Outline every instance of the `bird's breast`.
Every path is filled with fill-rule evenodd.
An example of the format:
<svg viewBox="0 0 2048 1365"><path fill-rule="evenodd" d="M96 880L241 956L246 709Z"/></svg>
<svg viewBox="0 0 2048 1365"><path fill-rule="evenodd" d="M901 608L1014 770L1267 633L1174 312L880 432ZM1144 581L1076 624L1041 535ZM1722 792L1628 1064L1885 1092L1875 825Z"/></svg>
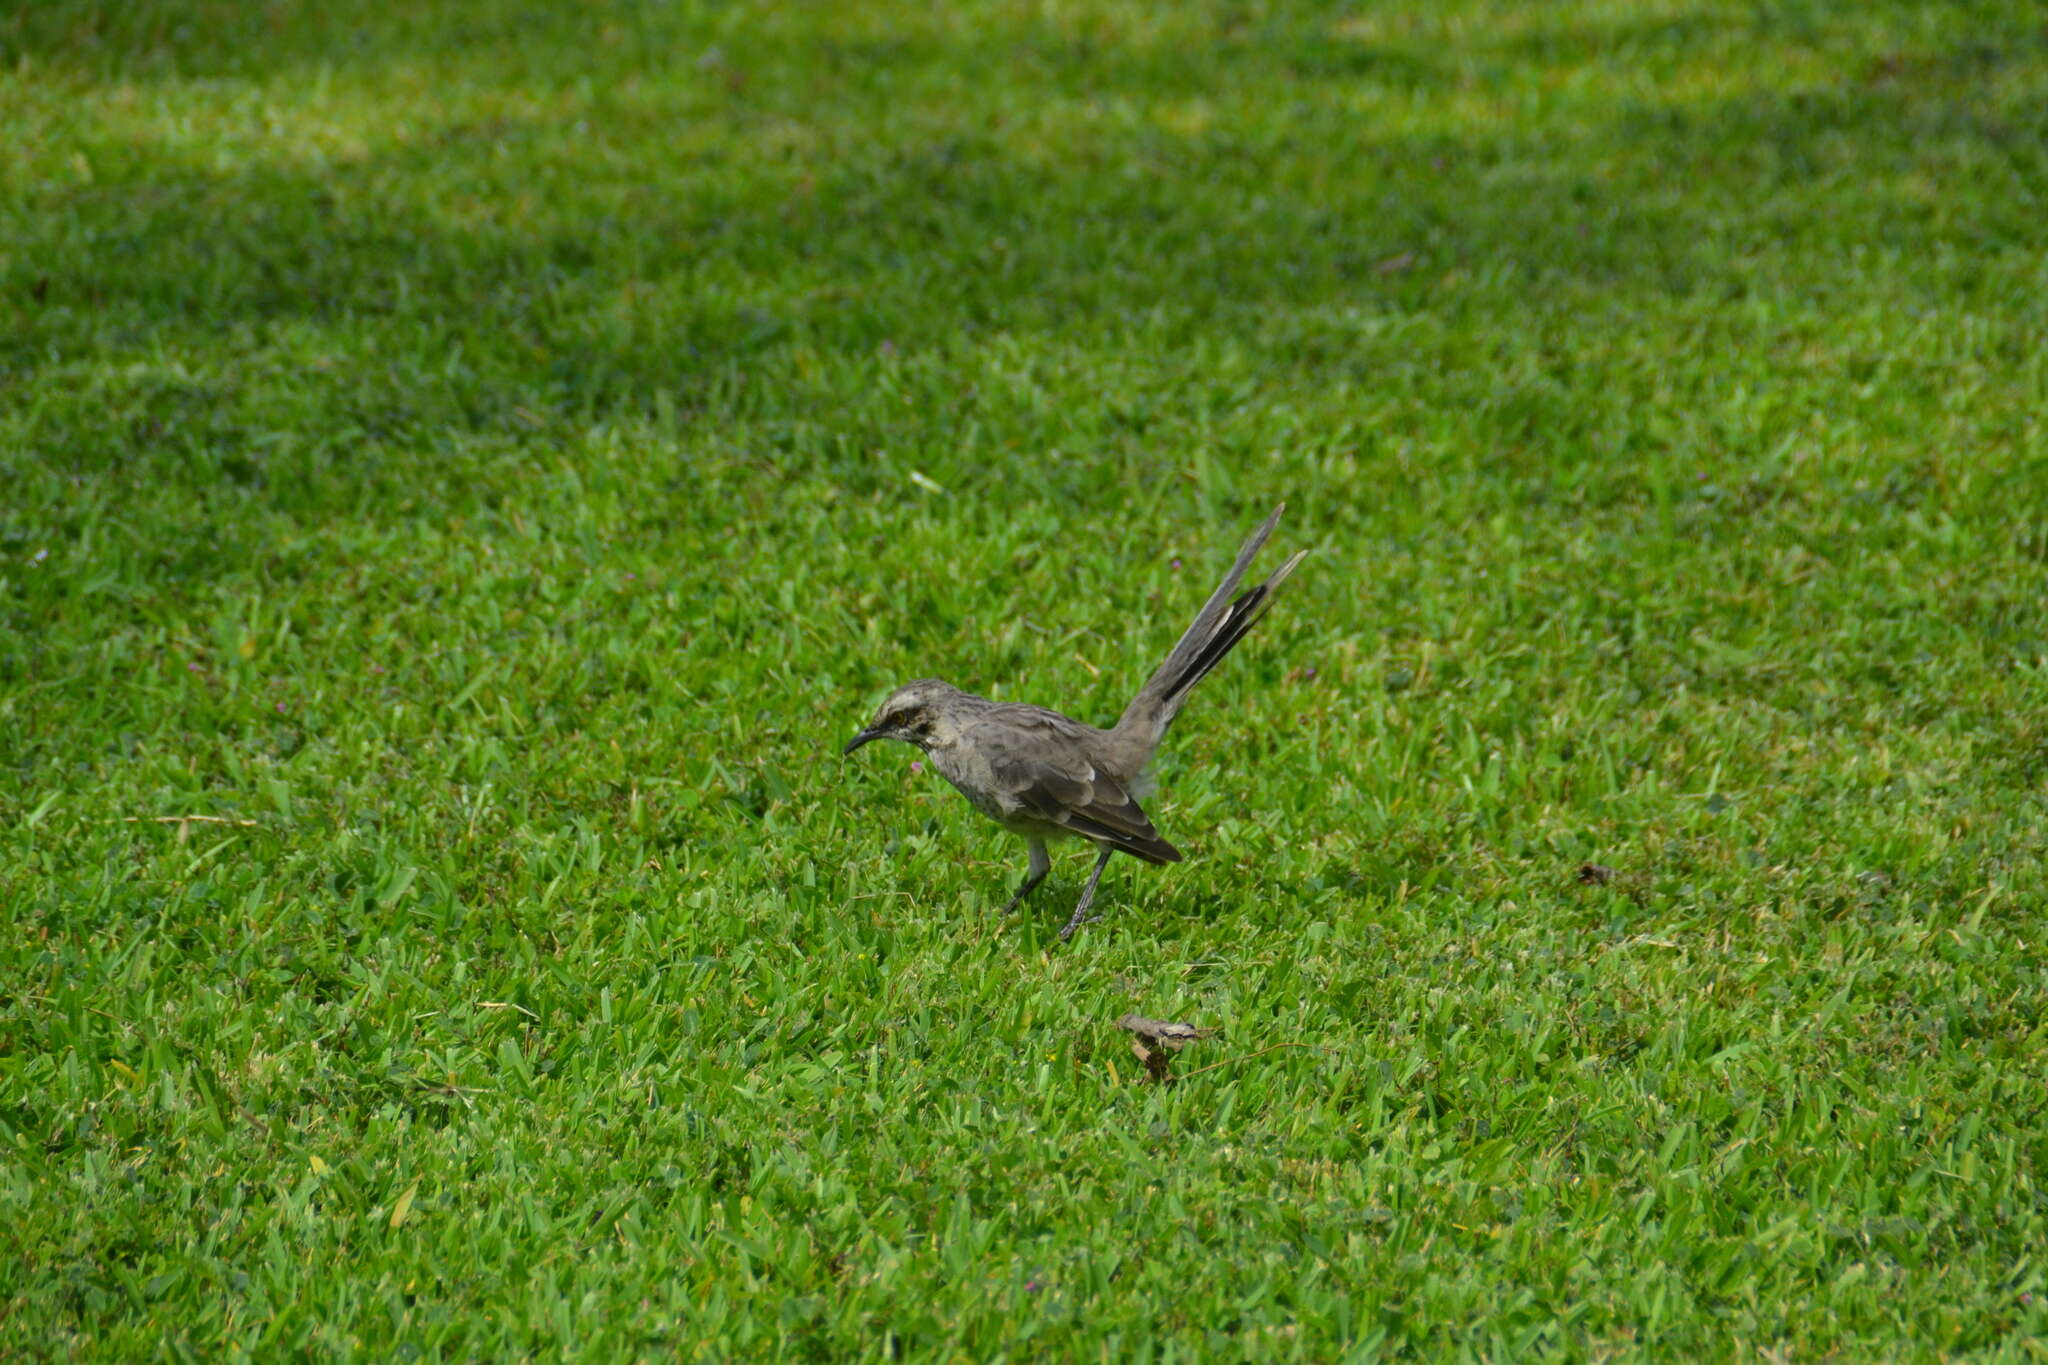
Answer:
<svg viewBox="0 0 2048 1365"><path fill-rule="evenodd" d="M1005 820L1011 812L1004 810L996 798L992 775L982 769L972 752L959 746L932 746L926 751L935 770L977 809L990 818L1000 821Z"/></svg>

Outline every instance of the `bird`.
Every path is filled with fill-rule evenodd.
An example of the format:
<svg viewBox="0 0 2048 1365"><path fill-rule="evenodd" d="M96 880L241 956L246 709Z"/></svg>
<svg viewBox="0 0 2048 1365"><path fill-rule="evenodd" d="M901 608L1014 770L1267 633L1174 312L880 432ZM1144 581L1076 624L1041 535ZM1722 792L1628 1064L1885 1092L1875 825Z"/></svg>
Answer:
<svg viewBox="0 0 2048 1365"><path fill-rule="evenodd" d="M1081 926L1101 918L1089 913L1106 864L1118 851L1156 866L1181 862L1183 853L1159 834L1139 802L1152 791L1151 761L1191 689L1248 633L1308 551L1297 551L1259 585L1231 597L1285 510L1284 502L1245 541L1231 567L1166 658L1109 729L1098 728L1044 707L988 700L933 677L914 680L895 688L842 750L843 757L876 740L902 741L921 750L937 772L985 816L1028 841L1029 860L1025 878L1001 911L1011 913L1043 882L1052 867L1047 845L1052 840L1076 837L1092 842L1099 852L1082 894L1059 938L1068 941Z"/></svg>

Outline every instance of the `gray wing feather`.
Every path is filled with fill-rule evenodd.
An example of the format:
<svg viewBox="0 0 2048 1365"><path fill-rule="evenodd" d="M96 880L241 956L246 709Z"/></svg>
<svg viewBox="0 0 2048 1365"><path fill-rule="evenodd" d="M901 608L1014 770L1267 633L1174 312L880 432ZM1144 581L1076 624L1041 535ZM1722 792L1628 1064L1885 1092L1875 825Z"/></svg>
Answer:
<svg viewBox="0 0 2048 1365"><path fill-rule="evenodd" d="M1153 863L1179 862L1183 856L1173 845L1159 836L1140 805L1117 780L1100 768L1088 751L1091 729L1051 712L1019 706L1001 718L1002 743L990 746L990 769L1009 805L1033 817Z"/></svg>

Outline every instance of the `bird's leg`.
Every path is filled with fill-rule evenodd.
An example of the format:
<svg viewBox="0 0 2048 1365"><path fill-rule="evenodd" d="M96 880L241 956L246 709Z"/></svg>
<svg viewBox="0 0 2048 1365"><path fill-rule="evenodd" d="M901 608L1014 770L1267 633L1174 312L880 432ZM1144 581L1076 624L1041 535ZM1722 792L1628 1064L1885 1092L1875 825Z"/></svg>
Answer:
<svg viewBox="0 0 2048 1365"><path fill-rule="evenodd" d="M1081 897L1070 919L1058 935L1062 941L1069 940L1081 925L1100 919L1099 915L1091 916L1087 913L1091 904L1104 868L1115 850L1112 846L1104 845L1087 882Z"/></svg>
<svg viewBox="0 0 2048 1365"><path fill-rule="evenodd" d="M1039 839L1031 839L1030 844L1030 859L1026 878L1001 912L1006 915L1015 909L1047 876L1051 867L1051 862L1045 843Z"/></svg>

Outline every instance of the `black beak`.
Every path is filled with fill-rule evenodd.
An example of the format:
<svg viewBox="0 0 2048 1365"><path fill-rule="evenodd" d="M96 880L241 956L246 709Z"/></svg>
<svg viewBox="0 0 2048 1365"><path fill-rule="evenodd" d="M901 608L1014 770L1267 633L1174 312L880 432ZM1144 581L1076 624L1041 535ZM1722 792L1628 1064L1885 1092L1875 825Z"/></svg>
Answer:
<svg viewBox="0 0 2048 1365"><path fill-rule="evenodd" d="M885 731L878 728L864 729L853 737L845 746L842 751L842 756L848 755L868 742L884 737Z"/></svg>

